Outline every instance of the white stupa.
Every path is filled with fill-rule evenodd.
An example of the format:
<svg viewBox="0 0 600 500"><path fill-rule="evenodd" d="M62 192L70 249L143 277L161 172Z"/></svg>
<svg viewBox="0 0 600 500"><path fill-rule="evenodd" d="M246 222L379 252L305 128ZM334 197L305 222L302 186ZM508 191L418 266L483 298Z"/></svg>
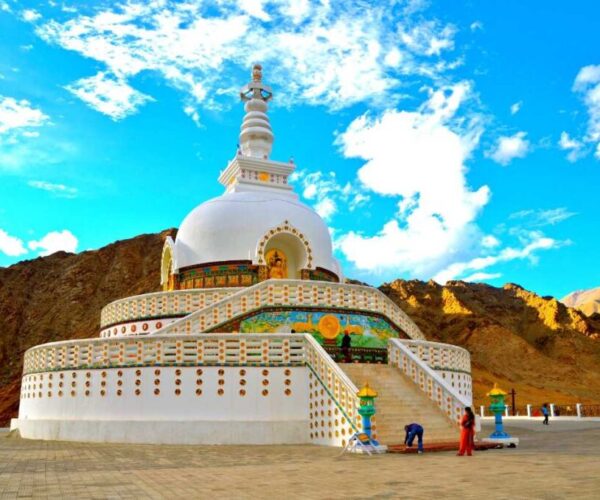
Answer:
<svg viewBox="0 0 600 500"><path fill-rule="evenodd" d="M240 91L245 107L238 152L218 178L225 188L224 194L199 205L183 220L175 240L166 239L161 262L162 291L117 300L102 309L100 338L52 343L30 348L25 355L19 416L11 425L26 438L113 442L234 444L305 443L345 446L352 435L365 429L359 413L358 389L366 380L379 394L373 432L385 445L403 441L403 424L413 416L402 412L420 400L430 439L456 438L456 422L463 407L472 401L469 352L454 346L425 341L418 327L400 308L375 288L346 284L338 261L333 256L331 238L326 224L314 210L300 202L288 180L295 164L270 160L274 137L266 111L272 90L262 82L262 67L255 65L251 82ZM339 346L346 333L353 343L349 353Z"/></svg>
<svg viewBox="0 0 600 500"><path fill-rule="evenodd" d="M267 114L268 101L272 98L271 89L262 83L262 71L260 65L253 67L252 80L240 93L246 112L241 127L239 152L218 178L225 188L225 193L196 207L182 222L175 241L167 239L162 272L163 284L167 288L190 288L190 273L220 263L239 263L256 267L252 283L259 282L259 272L266 272L265 256L271 248L278 248L285 254L287 267L286 277L296 279L309 276L311 271L319 270L329 275L331 280L339 282L343 280L339 263L333 256L331 238L326 224L313 209L300 202L288 180L295 168L294 164L269 160L274 138ZM287 228L274 235L270 234L274 228ZM175 280L168 284L169 277Z"/></svg>

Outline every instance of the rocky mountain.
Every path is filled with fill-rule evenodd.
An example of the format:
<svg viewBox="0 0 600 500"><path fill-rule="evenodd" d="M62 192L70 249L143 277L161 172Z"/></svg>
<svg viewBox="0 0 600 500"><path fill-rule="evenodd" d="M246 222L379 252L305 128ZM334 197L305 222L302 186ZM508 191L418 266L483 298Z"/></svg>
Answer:
<svg viewBox="0 0 600 500"><path fill-rule="evenodd" d="M17 414L23 355L28 348L41 343L69 339L94 337L98 335L101 308L109 302L122 297L152 291L159 289L159 268L163 242L167 235L175 235L175 230L167 230L158 234L142 235L129 240L119 241L95 251L87 251L76 255L60 252L49 256L21 262L7 268L0 268L0 426Z"/></svg>
<svg viewBox="0 0 600 500"><path fill-rule="evenodd" d="M397 280L380 288L410 315L429 339L460 345L470 351L472 360L475 404L484 404L486 393L495 381L506 390L514 388L517 393L517 405L529 403L537 404L547 401L566 404L576 402L600 402L600 321L586 316L579 311L568 307L551 297L541 297L514 284L507 284L500 289L488 285L453 281L441 286L434 282L409 281Z"/></svg>
<svg viewBox="0 0 600 500"><path fill-rule="evenodd" d="M562 299L560 301L569 307L577 308L589 317L597 313L600 317L600 287L587 290L582 290L573 292Z"/></svg>
<svg viewBox="0 0 600 500"><path fill-rule="evenodd" d="M412 316L428 338L465 346L472 353L475 399L478 405L495 380L506 389L515 388L520 402L600 402L600 320L589 318L577 310L569 308L552 298L542 298L512 283L500 289L476 283L450 282L444 287L431 282L397 280L380 288ZM29 347L42 343L67 339L94 337L98 335L101 307L118 298L158 290L160 258L163 242L167 235L175 235L175 229L156 234L144 235L111 244L103 248L74 255L62 252L0 269L0 426L17 414L23 354Z"/></svg>

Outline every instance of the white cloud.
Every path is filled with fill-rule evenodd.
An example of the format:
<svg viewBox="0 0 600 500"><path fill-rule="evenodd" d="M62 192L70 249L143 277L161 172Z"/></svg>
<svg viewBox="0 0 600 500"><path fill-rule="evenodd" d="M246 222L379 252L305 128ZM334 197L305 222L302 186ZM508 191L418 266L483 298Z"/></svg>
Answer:
<svg viewBox="0 0 600 500"><path fill-rule="evenodd" d="M584 140L589 143L593 144L595 148L594 156L600 160L600 65L590 65L582 68L577 75L573 86L573 90L581 94L588 113L588 118L587 131ZM575 147L570 149L576 151Z"/></svg>
<svg viewBox="0 0 600 500"><path fill-rule="evenodd" d="M337 207L335 203L332 199L328 198L322 198L315 204L315 209L320 216L324 219L330 219L333 214L337 211Z"/></svg>
<svg viewBox="0 0 600 500"><path fill-rule="evenodd" d="M107 115L116 121L124 118L129 115L136 113L139 107L154 99L134 89L123 79L100 71L98 74L92 77L81 79L66 87L72 93L88 104L90 106L100 112Z"/></svg>
<svg viewBox="0 0 600 500"><path fill-rule="evenodd" d="M480 272L490 266L515 260L529 259L532 263L536 263L536 252L542 250L547 250L557 248L564 243L548 237L537 231L533 231L528 233L526 237L528 241L520 248L508 247L503 249L494 255L479 257L463 262L456 262L451 264L446 268L437 273L433 279L438 282L443 284L450 280L456 279L468 272L476 271ZM473 277L472 273L469 277Z"/></svg>
<svg viewBox="0 0 600 500"><path fill-rule="evenodd" d="M37 250L39 255L44 256L50 255L59 251L63 251L73 253L76 251L78 244L78 239L68 230L64 230L60 231L51 231L38 241L30 241L27 246L32 250Z"/></svg>
<svg viewBox="0 0 600 500"><path fill-rule="evenodd" d="M41 14L34 9L26 9L21 12L21 17L24 21L29 22L34 22L38 20L42 17Z"/></svg>
<svg viewBox="0 0 600 500"><path fill-rule="evenodd" d="M190 117L197 127L201 127L200 115L198 109L193 105L186 105L184 108L184 113Z"/></svg>
<svg viewBox="0 0 600 500"><path fill-rule="evenodd" d="M492 248L496 247L500 245L500 241L494 236L492 235L487 235L482 238L481 243L482 247L487 248Z"/></svg>
<svg viewBox="0 0 600 500"><path fill-rule="evenodd" d="M529 227L542 227L557 224L578 214L571 212L566 207L561 207L553 209L521 210L510 215L508 219L521 219Z"/></svg>
<svg viewBox="0 0 600 500"><path fill-rule="evenodd" d="M378 272L408 272L413 276L428 277L451 262L477 249L477 242L481 241L480 231L474 222L479 212L487 203L491 193L486 185L474 191L467 186L465 162L478 143L482 129L477 118L456 117L459 108L470 95L470 85L464 82L430 93L428 100L416 111L388 111L376 120L366 115L355 119L338 139L345 156L362 158L367 162L358 170L358 177L365 187L380 195L398 197L398 212L374 236L351 232L340 237L339 245L346 258L359 269Z"/></svg>
<svg viewBox="0 0 600 500"><path fill-rule="evenodd" d="M133 0L110 7L99 8L86 15L78 12L65 21L52 20L38 27L36 32L45 40L104 64L107 74L115 75L123 85L130 85L129 79L143 71L152 71L162 76L167 82L185 93L185 106L191 103L208 107L214 106L222 88L238 87L241 78L237 67L247 71L253 61L262 61L268 81L299 101L339 108L367 100L381 100L406 83L410 76L437 77L453 64L438 59L440 55L454 48L455 27L433 20L423 20L422 16L402 15L384 4L374 5L367 9L358 1L335 4L330 2L245 0L236 5L229 2L206 3L202 2L142 2ZM286 102L286 96L280 95L280 102Z"/></svg>
<svg viewBox="0 0 600 500"><path fill-rule="evenodd" d="M496 162L502 165L508 165L514 158L524 158L530 150L530 143L526 138L526 132L520 131L511 136L501 136L498 141L494 149L488 152L487 155Z"/></svg>
<svg viewBox="0 0 600 500"><path fill-rule="evenodd" d="M564 150L568 151L567 157L568 161L573 163L583 156L585 155L584 144L583 142L571 137L567 132L563 131L561 134L559 142L559 147Z"/></svg>
<svg viewBox="0 0 600 500"><path fill-rule="evenodd" d="M349 182L342 185L337 180L335 172L314 172L310 173L306 171L301 170L295 172L290 179L291 182L299 182L302 189L302 196L312 204L319 215L327 220L331 219L338 211L339 205L344 204L350 212L368 202L370 198L361 188Z"/></svg>
<svg viewBox="0 0 600 500"><path fill-rule="evenodd" d="M470 30L474 32L474 31L483 30L484 28L483 22L482 22L478 20L473 22L472 22L470 26Z"/></svg>
<svg viewBox="0 0 600 500"><path fill-rule="evenodd" d="M443 50L453 49L454 41L455 28L449 24L441 28L438 23L433 21L427 21L419 24L406 31L400 31L400 37L403 43L414 52L428 56L435 55L440 55Z"/></svg>
<svg viewBox="0 0 600 500"><path fill-rule="evenodd" d="M14 139L15 134L8 133L9 139L12 134L12 141L1 144L0 151L0 171L17 171L43 165L51 165L59 168L68 159L72 157L77 150L77 146L68 142L57 140L42 139L38 142L30 142L38 136L34 131L33 135L26 132L20 132L21 137ZM2 138L0 135L0 143Z"/></svg>
<svg viewBox="0 0 600 500"><path fill-rule="evenodd" d="M513 103L510 107L510 111L512 115L513 115L517 114L520 110L522 106L522 101L517 101L519 102Z"/></svg>
<svg viewBox="0 0 600 500"><path fill-rule="evenodd" d="M462 279L467 282L475 282L486 281L496 279L501 277L503 275L500 273L491 273L481 272L477 272Z"/></svg>
<svg viewBox="0 0 600 500"><path fill-rule="evenodd" d="M76 188L70 187L63 184L51 183L44 181L37 181L33 180L28 182L28 186L38 189L50 192L60 197L71 198L75 197L78 191Z"/></svg>
<svg viewBox="0 0 600 500"><path fill-rule="evenodd" d="M30 102L24 99L18 101L11 97L7 97L0 95L0 135L18 129L27 129L44 125L50 119L42 111L31 106Z"/></svg>
<svg viewBox="0 0 600 500"><path fill-rule="evenodd" d="M239 0L238 3L242 11L262 21L270 21L271 18L264 9L267 0Z"/></svg>
<svg viewBox="0 0 600 500"><path fill-rule="evenodd" d="M22 255L28 252L26 248L25 248L22 240L16 237L10 235L4 230L0 229L0 251L6 255L13 257Z"/></svg>

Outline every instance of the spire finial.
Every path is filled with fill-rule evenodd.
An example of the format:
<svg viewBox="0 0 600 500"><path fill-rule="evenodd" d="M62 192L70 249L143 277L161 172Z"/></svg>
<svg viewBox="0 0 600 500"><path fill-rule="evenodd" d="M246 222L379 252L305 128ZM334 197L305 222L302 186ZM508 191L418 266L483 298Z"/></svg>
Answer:
<svg viewBox="0 0 600 500"><path fill-rule="evenodd" d="M272 148L273 139L273 135L267 114L267 104L272 97L272 93L271 88L262 82L262 66L258 63L253 65L251 75L252 81L243 87L240 92L240 98L245 104L245 108L246 114L243 120L240 137L241 152L243 156L248 156L263 159L268 159Z"/></svg>
<svg viewBox="0 0 600 500"><path fill-rule="evenodd" d="M254 64L252 72L252 80L255 82L262 82L262 66L259 64Z"/></svg>

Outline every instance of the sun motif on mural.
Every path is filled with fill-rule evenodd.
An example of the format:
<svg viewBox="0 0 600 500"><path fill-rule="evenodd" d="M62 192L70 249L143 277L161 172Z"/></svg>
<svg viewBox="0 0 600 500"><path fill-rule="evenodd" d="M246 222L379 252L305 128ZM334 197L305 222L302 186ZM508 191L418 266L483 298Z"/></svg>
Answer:
<svg viewBox="0 0 600 500"><path fill-rule="evenodd" d="M268 271L268 277L271 279L284 279L288 277L287 263L287 259L285 253L278 249L272 249L266 252L266 259Z"/></svg>
<svg viewBox="0 0 600 500"><path fill-rule="evenodd" d="M328 340L332 340L336 338L340 332L340 321L335 315L329 314L321 317L318 324L318 329L321 334L324 338Z"/></svg>

